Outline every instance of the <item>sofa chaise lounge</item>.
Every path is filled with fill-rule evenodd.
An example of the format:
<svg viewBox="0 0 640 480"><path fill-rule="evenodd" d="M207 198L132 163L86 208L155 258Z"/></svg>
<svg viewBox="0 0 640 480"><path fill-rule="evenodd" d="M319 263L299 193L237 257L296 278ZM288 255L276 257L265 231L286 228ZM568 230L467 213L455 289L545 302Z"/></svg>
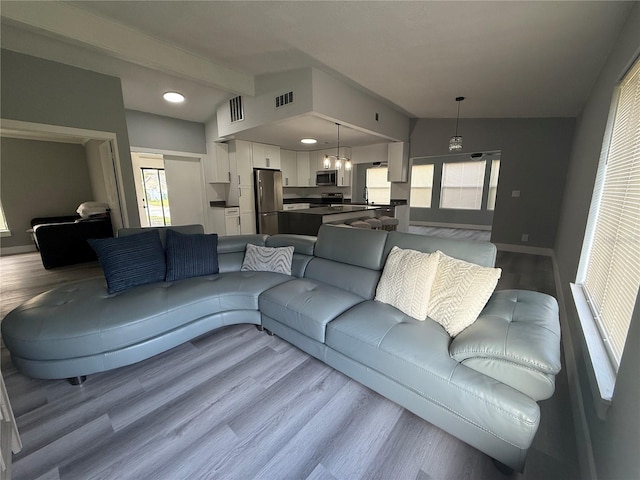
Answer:
<svg viewBox="0 0 640 480"><path fill-rule="evenodd" d="M452 339L442 326L429 318L420 322L390 305L375 300L377 286L392 247L430 253L438 250L452 257L490 268L495 263L496 249L491 243L453 240L394 232L347 229L328 225L321 228L317 237L293 235L247 235L218 238L219 274L142 285L109 296L102 277L68 284L41 294L10 312L2 322L2 336L17 369L26 375L44 379L75 378L135 363L228 324L252 323L273 333L513 469L522 470L527 452L537 431L541 415L537 402L553 395L554 379L560 368L560 334L557 303L551 296L535 292L512 290L495 291L475 322ZM247 244L273 247L294 246L292 274L241 270ZM202 233L201 226L174 227L183 233ZM120 237L140 232L138 228L119 232Z"/></svg>

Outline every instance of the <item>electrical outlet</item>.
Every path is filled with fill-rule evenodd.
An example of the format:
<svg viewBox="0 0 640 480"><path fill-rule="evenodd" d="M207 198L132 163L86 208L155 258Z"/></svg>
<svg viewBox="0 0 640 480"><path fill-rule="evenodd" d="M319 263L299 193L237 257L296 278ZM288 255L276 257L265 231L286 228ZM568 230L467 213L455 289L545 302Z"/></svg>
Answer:
<svg viewBox="0 0 640 480"><path fill-rule="evenodd" d="M520 190L512 190L512 197L516 198L519 197L520 197Z"/></svg>
<svg viewBox="0 0 640 480"><path fill-rule="evenodd" d="M529 235L527 234L522 234L521 238L522 242L528 242L529 238Z"/></svg>

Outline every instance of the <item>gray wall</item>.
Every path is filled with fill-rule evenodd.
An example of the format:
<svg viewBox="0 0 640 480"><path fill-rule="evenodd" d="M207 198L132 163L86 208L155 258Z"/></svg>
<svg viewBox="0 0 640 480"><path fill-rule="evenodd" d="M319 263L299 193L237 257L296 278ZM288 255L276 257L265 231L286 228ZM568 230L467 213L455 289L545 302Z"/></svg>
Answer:
<svg viewBox="0 0 640 480"><path fill-rule="evenodd" d="M0 139L1 165L0 189L2 202L11 236L1 238L2 248L32 245L31 236L25 232L31 228L30 221L33 217L68 215L74 215L77 208L82 202L93 200L92 191L87 163L85 157L85 150L82 145L7 138Z"/></svg>
<svg viewBox="0 0 640 480"><path fill-rule="evenodd" d="M590 368L586 356L584 340L569 288L569 282L575 281L601 148L605 128L614 87L640 52L640 5L636 4L593 89L586 105L578 120L570 162L555 249L565 304L568 333L573 351L565 350L567 365L571 368L575 363L575 369L568 370L569 378L575 378L578 384L578 396L584 403L587 428L593 447L593 453L599 479L640 479L640 461L638 456L640 441L640 414L638 408L640 400L640 299L636 301L636 306L617 378L612 404L605 420L600 420L595 411L588 377Z"/></svg>
<svg viewBox="0 0 640 480"><path fill-rule="evenodd" d="M465 153L493 151L501 151L501 163L496 205L493 217L492 242L550 248L554 246L559 217L559 206L561 202L575 124L575 118L524 118L520 119L460 119L459 132L463 137ZM442 156L448 154L448 140L455 128L455 119L417 119L411 135L410 157ZM529 243L520 242L522 233L529 233ZM520 198L511 198L511 190L521 190Z"/></svg>
<svg viewBox="0 0 640 480"><path fill-rule="evenodd" d="M1 71L0 110L2 118L37 123L70 127L114 133L116 135L123 179L123 191L127 205L127 214L131 227L139 225L129 142L120 79L113 77L30 56L3 49L1 53Z"/></svg>
<svg viewBox="0 0 640 480"><path fill-rule="evenodd" d="M193 122L131 110L127 110L125 114L127 123L130 145L134 147L142 147L180 152L201 153L206 153L205 124Z"/></svg>

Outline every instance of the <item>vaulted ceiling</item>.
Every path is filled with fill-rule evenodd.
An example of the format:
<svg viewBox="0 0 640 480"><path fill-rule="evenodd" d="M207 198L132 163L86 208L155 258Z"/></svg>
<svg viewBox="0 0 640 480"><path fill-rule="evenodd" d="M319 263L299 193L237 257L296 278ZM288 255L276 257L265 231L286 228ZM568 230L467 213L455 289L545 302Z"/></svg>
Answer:
<svg viewBox="0 0 640 480"><path fill-rule="evenodd" d="M2 0L1 47L120 77L126 108L200 122L210 119L218 104L236 93L254 94L256 75L314 66L356 86L412 117L425 118L456 117L455 96L466 96L460 116L482 118L578 116L634 2L594 1L541 2L369 1L257 1L140 1L14 2ZM180 90L188 99L180 106L166 104L160 96L166 90Z"/></svg>

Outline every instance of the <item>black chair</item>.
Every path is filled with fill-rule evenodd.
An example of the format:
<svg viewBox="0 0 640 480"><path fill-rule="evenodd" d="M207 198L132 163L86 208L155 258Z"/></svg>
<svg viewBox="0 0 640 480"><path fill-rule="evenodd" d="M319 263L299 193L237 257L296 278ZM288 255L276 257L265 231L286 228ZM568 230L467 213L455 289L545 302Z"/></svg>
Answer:
<svg viewBox="0 0 640 480"><path fill-rule="evenodd" d="M44 268L49 269L62 266L97 260L95 253L87 241L89 239L113 237L113 230L109 213L83 218L78 215L72 216L39 217L31 220L33 230L34 240L40 253Z"/></svg>

